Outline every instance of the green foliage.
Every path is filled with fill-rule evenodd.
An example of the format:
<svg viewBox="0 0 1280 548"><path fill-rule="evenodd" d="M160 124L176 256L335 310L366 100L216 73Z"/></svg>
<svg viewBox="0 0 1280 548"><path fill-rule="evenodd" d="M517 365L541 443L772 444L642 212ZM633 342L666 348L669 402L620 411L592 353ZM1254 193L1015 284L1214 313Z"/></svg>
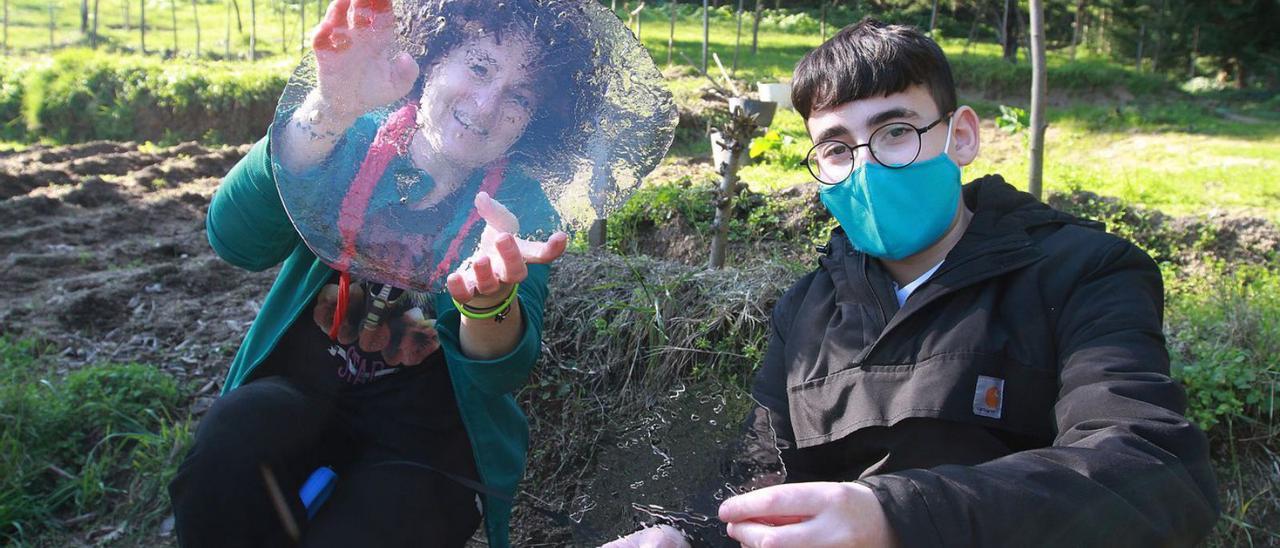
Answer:
<svg viewBox="0 0 1280 548"><path fill-rule="evenodd" d="M108 508L149 519L157 519L164 505L163 486L173 474L176 458L190 436L187 424L171 420L184 400L174 379L154 367L140 364L105 364L85 367L59 379L49 377L41 366L48 361L48 349L35 342L0 337L0 417L4 418L0 439L0 539L19 541L58 524L58 518Z"/></svg>
<svg viewBox="0 0 1280 548"><path fill-rule="evenodd" d="M58 142L74 142L98 139L175 141L202 139L236 143L249 142L260 137L272 117L276 103L287 80L287 72L280 67L218 63L166 63L154 58L110 56L85 50L71 50L59 54L51 60L27 65L20 93L27 137L42 137ZM6 89L0 86L0 116L4 113Z"/></svg>
<svg viewBox="0 0 1280 548"><path fill-rule="evenodd" d="M1009 133L1014 134L1018 133L1027 129L1030 125L1029 114L1025 109L1003 105L999 105L1000 116L995 119L995 123L998 128Z"/></svg>
<svg viewBox="0 0 1280 548"><path fill-rule="evenodd" d="M0 58L0 140L8 140L17 141L25 138L25 128L23 123L22 108L24 87L22 81L26 72L26 66Z"/></svg>
<svg viewBox="0 0 1280 548"><path fill-rule="evenodd" d="M1210 264L1207 274L1176 280L1170 284L1168 309L1171 358L1174 376L1185 385L1188 395L1188 416L1209 433L1238 438L1264 432L1274 435L1276 425L1274 411L1280 390L1280 322L1280 277L1273 264L1230 268L1223 263Z"/></svg>

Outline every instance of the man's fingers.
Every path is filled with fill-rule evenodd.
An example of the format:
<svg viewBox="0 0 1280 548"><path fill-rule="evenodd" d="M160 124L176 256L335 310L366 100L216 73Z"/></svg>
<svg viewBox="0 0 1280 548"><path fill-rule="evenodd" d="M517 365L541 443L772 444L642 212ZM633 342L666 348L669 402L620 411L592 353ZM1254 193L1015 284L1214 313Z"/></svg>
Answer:
<svg viewBox="0 0 1280 548"><path fill-rule="evenodd" d="M500 203L492 198L485 192L479 192L476 197L474 203L478 213L486 222L489 226L500 232L505 232L514 234L519 232L519 221L513 213Z"/></svg>
<svg viewBox="0 0 1280 548"><path fill-rule="evenodd" d="M746 547L771 546L812 546L821 540L816 538L811 524L802 524L783 526L772 526L760 523L748 521L744 522L728 523L727 530L728 535Z"/></svg>
<svg viewBox="0 0 1280 548"><path fill-rule="evenodd" d="M563 232L556 232L545 242L540 242L521 239L518 240L521 254L525 262L531 264L547 264L559 258L564 252L567 246L568 238L567 234Z"/></svg>
<svg viewBox="0 0 1280 548"><path fill-rule="evenodd" d="M727 500L720 506L719 517L722 521L730 523L752 520L767 520L771 517L782 517L811 516L820 513L826 504L825 498L818 493L819 487L813 484L798 483L773 486L733 497Z"/></svg>

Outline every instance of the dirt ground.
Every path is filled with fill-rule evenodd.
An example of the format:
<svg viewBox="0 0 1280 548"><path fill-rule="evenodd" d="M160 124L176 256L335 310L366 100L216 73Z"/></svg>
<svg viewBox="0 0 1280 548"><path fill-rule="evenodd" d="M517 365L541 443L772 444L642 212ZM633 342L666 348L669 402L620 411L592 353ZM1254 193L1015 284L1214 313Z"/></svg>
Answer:
<svg viewBox="0 0 1280 548"><path fill-rule="evenodd" d="M134 361L158 365L181 381L198 385L197 412L211 402L228 362L272 280L274 272L248 273L218 260L205 240L204 215L219 178L247 152L248 147L207 148L191 143L148 151L132 143L93 142L69 147L40 148L0 154L0 289L6 300L0 311L0 331L19 337L39 337L60 347L56 365L60 372L98 361Z"/></svg>

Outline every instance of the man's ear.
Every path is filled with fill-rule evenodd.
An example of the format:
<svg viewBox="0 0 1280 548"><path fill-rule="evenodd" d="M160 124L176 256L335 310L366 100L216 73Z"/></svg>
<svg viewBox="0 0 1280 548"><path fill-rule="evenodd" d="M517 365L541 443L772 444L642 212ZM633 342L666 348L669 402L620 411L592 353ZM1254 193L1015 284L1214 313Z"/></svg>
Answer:
<svg viewBox="0 0 1280 548"><path fill-rule="evenodd" d="M973 162L979 153L980 145L980 122L977 113L970 106L960 106L953 115L950 157L960 166L965 166Z"/></svg>

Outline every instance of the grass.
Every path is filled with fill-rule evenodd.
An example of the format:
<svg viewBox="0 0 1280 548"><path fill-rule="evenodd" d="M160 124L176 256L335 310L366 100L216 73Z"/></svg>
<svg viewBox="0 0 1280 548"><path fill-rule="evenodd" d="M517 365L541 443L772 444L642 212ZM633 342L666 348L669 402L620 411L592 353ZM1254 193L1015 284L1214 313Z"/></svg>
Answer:
<svg viewBox="0 0 1280 548"><path fill-rule="evenodd" d="M77 524L110 522L121 528L145 528L159 521L167 511L166 486L190 438L190 422L176 419L187 394L171 377L152 366L136 364L99 364L59 376L48 367L53 349L31 340L16 340L0 335L0 417L4 418L0 432L0 542L16 544L46 540L75 529Z"/></svg>

